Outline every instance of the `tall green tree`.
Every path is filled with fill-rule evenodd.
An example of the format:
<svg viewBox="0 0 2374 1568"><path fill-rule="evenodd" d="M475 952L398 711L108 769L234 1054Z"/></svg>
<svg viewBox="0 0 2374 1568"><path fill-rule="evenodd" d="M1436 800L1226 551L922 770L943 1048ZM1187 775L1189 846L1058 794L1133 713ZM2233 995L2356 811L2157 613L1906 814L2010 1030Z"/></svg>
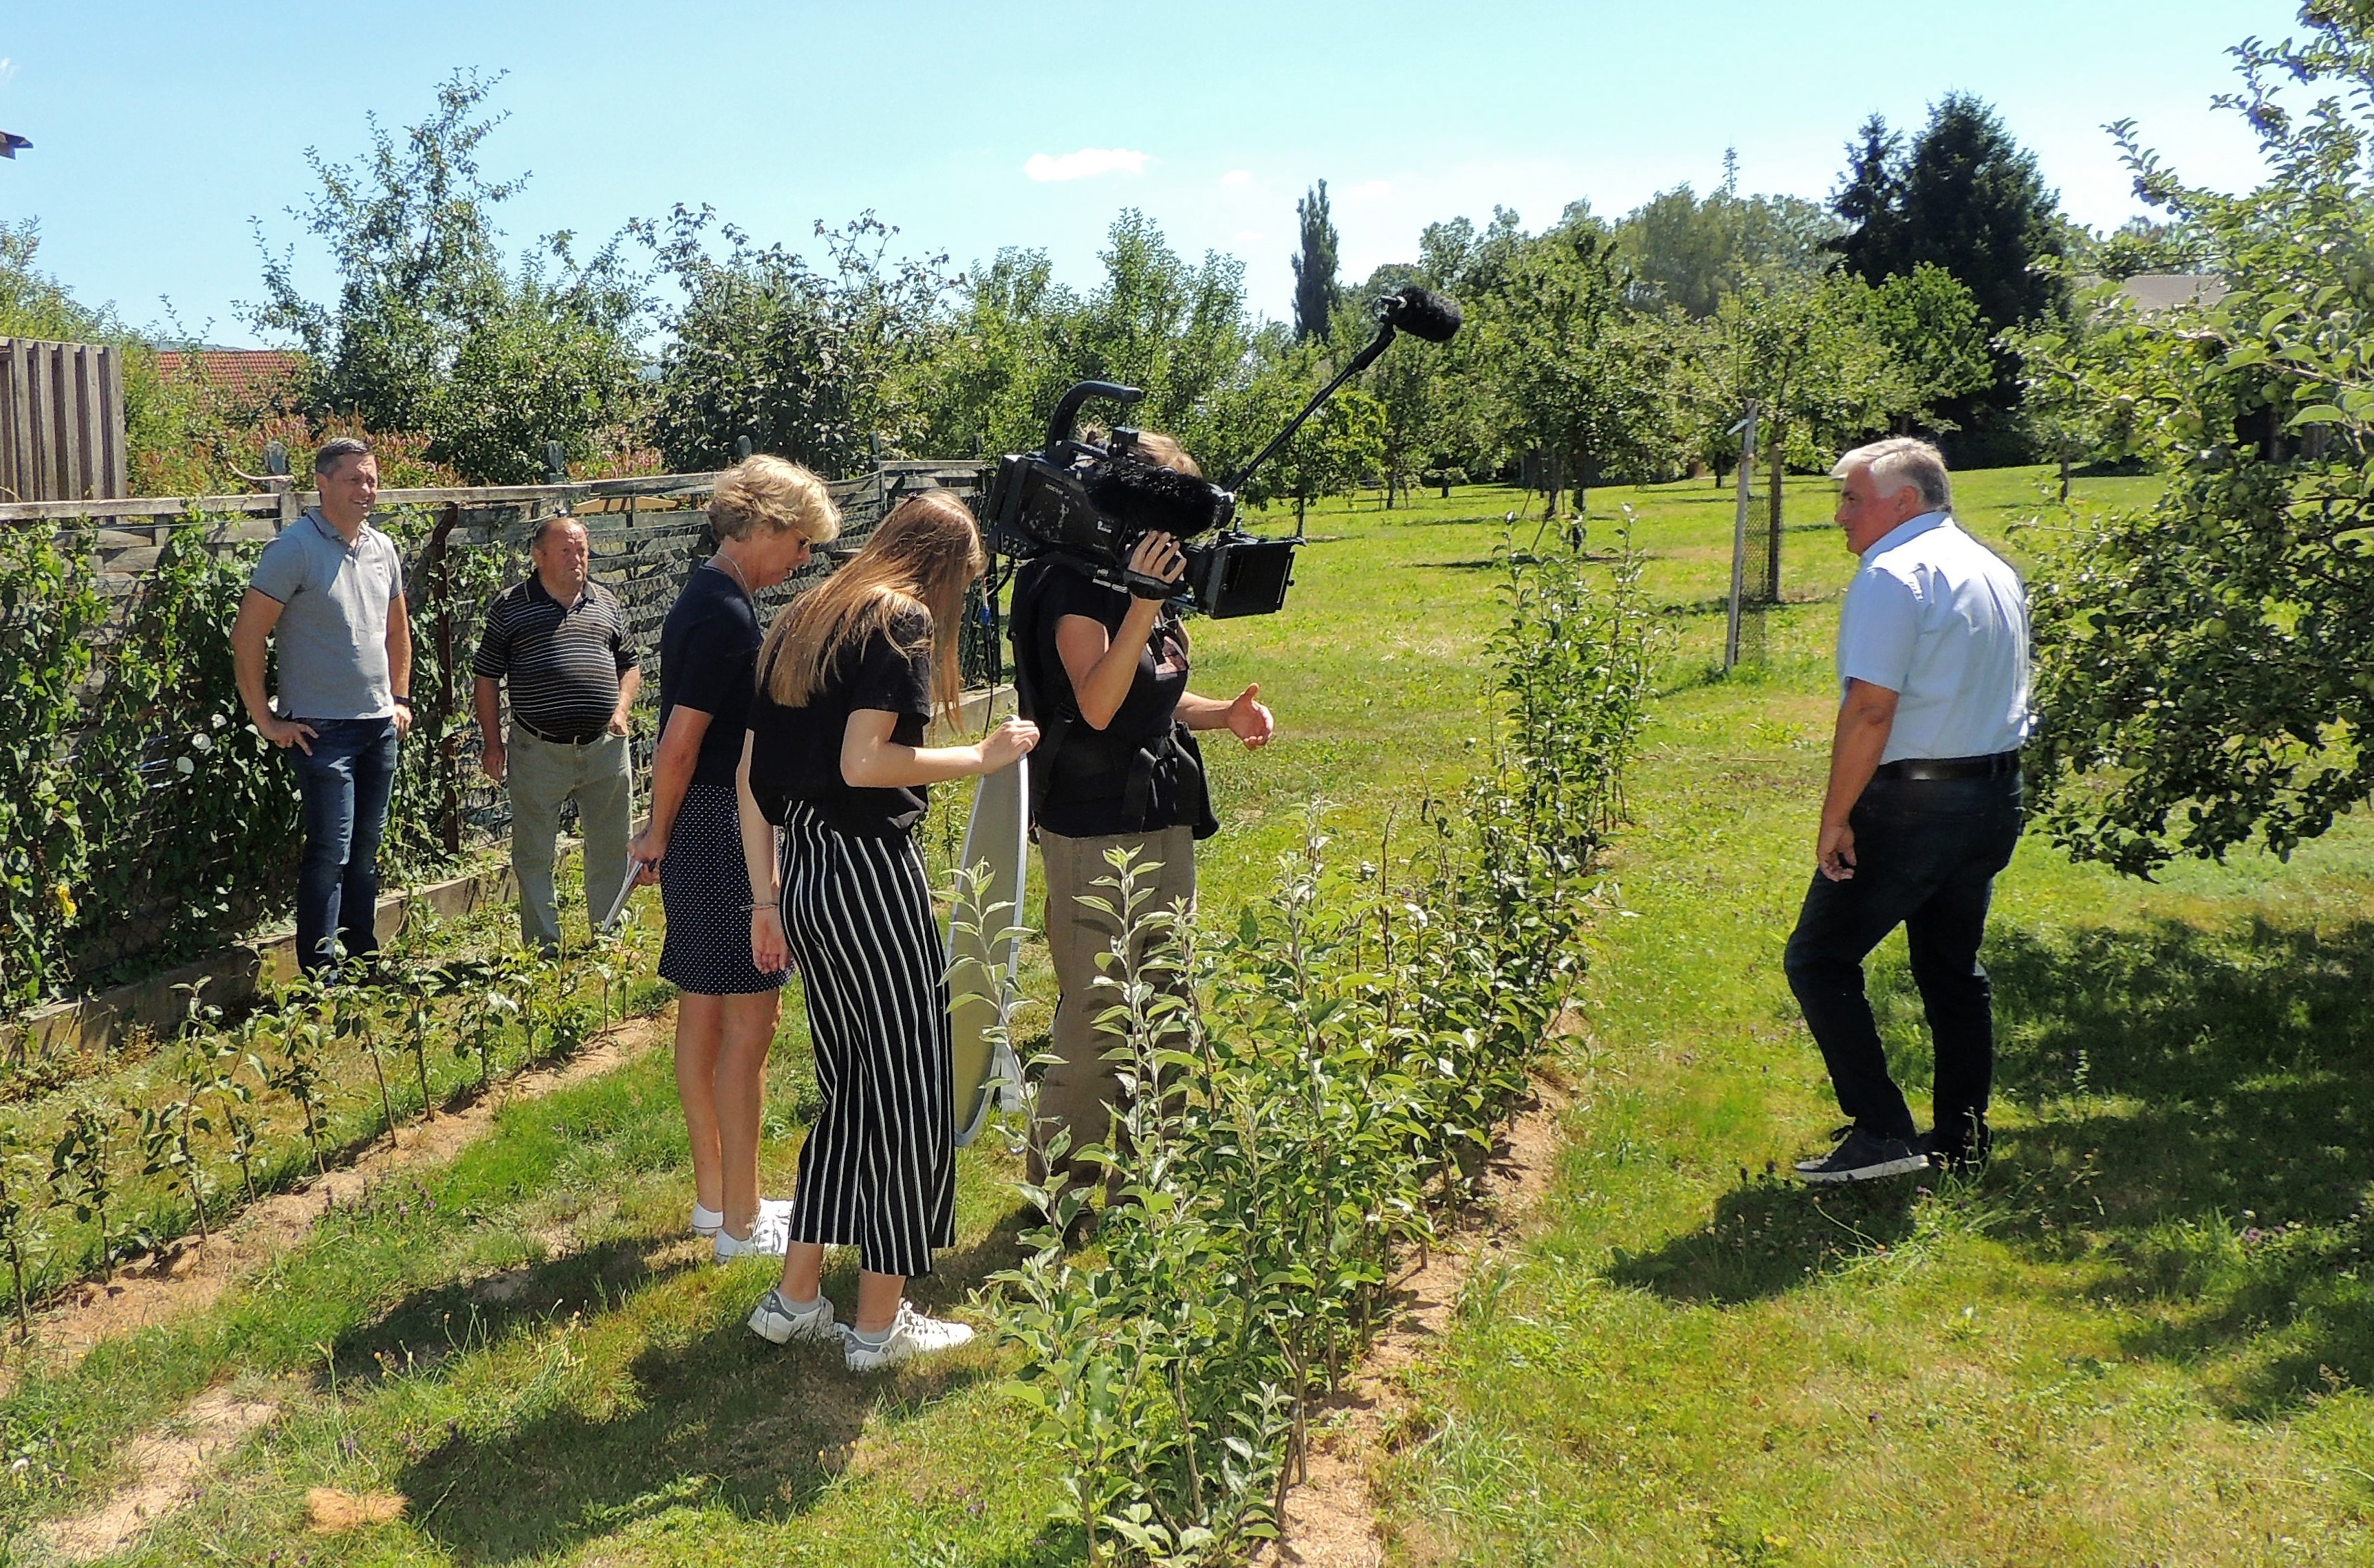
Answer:
<svg viewBox="0 0 2374 1568"><path fill-rule="evenodd" d="M308 356L304 400L315 417L352 419L374 430L427 436L429 457L482 483L529 482L545 473L545 442L557 440L571 462L600 456L606 437L641 413L638 342L649 300L616 240L580 262L569 233L553 234L514 269L504 255L494 210L519 193L524 179L488 180L478 164L479 148L505 116L484 112L494 82L462 70L438 87L436 109L424 122L394 134L370 120L370 150L353 165L306 155L320 187L294 215L326 248L339 281L335 301L311 301L297 282L293 249L264 252L264 300L248 310L259 332L296 343Z"/></svg>
<svg viewBox="0 0 2374 1568"><path fill-rule="evenodd" d="M1851 271L1875 287L1926 265L1942 268L1969 289L1989 334L2058 320L2066 314L2065 225L2032 153L2018 144L1989 104L1958 91L1938 100L1922 134L1908 141L1874 115L1848 148L1848 167L1831 205L1839 217L1855 227L1835 245ZM2011 456L2019 432L2010 417L2021 392L2017 366L2009 354L1998 354L1990 385L1946 404L1945 417L1964 432L1957 442L1967 455Z"/></svg>
<svg viewBox="0 0 2374 1568"><path fill-rule="evenodd" d="M1510 430L1551 463L1546 501L1554 513L1563 486L1572 483L1580 510L1588 486L1604 479L1652 477L1669 466L1677 454L1677 436L1661 340L1654 329L1626 312L1612 236L1585 211L1570 209L1565 221L1524 244L1477 301L1477 345Z"/></svg>
<svg viewBox="0 0 2374 1568"><path fill-rule="evenodd" d="M1328 339L1341 293L1338 278L1338 236L1332 220L1325 180L1322 180L1297 204L1300 246L1291 260L1295 280L1294 308L1296 338L1302 341Z"/></svg>
<svg viewBox="0 0 2374 1568"><path fill-rule="evenodd" d="M2303 9L2304 41L2239 46L2240 87L2220 100L2255 132L2269 176L2240 195L2192 185L2116 127L2142 194L2210 247L2231 290L2221 301L2145 316L2115 308L2087 335L2036 334L2022 344L2031 375L2061 381L2074 402L2126 429L2166 478L2152 506L2074 516L2042 535L2049 552L2033 594L2040 731L2032 772L2051 832L2075 854L2144 875L2178 855L2215 857L2253 840L2285 855L2374 794L2374 377L2364 348L2374 330L2374 12L2346 0L2314 0Z"/></svg>
<svg viewBox="0 0 2374 1568"><path fill-rule="evenodd" d="M1750 277L1776 272L1813 276L1836 264L1827 246L1841 233L1841 224L1818 204L1796 196L1739 195L1735 155L1726 153L1724 180L1702 199L1686 183L1655 195L1616 224L1617 260L1629 273L1628 296L1637 307L1653 310L1671 305L1698 319L1709 316Z"/></svg>
<svg viewBox="0 0 2374 1568"><path fill-rule="evenodd" d="M905 451L931 421L915 401L916 371L935 360L944 332L940 308L950 285L943 256L894 258L889 252L898 230L867 213L836 230L816 225L829 267L818 268L780 243L762 246L705 207L697 212L679 206L665 222L639 226L664 273L683 289L684 302L669 324L651 427L665 464L679 472L717 467L733 462L740 440L838 477L869 466L877 438L891 454Z"/></svg>

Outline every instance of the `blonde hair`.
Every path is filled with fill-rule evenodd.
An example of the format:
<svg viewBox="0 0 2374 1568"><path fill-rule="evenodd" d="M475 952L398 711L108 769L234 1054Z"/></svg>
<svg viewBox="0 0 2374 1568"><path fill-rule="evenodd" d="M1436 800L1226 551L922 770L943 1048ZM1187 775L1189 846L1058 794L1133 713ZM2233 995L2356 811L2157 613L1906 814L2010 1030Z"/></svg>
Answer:
<svg viewBox="0 0 2374 1568"><path fill-rule="evenodd" d="M1832 477L1842 479L1855 467L1868 467L1878 493L1884 498L1908 487L1916 490L1927 511L1944 511L1951 507L1951 478L1942 455L1933 443L1914 437L1891 437L1846 452L1830 471Z"/></svg>
<svg viewBox="0 0 2374 1568"><path fill-rule="evenodd" d="M934 488L904 501L883 519L856 556L777 613L758 656L759 681L773 701L786 707L805 706L822 687L836 661L907 611L921 610L929 618L933 670L932 701L943 721L957 719L961 690L958 650L965 592L986 564L976 524L966 503L952 491Z"/></svg>
<svg viewBox="0 0 2374 1568"><path fill-rule="evenodd" d="M1164 467L1198 478L1205 477L1199 465L1172 435L1156 431L1138 431L1135 437L1134 454L1146 464ZM1092 445L1108 446L1112 433L1100 428L1092 427L1083 432L1083 440Z"/></svg>
<svg viewBox="0 0 2374 1568"><path fill-rule="evenodd" d="M840 533L840 514L823 481L807 468L773 455L757 454L745 459L718 476L707 510L712 531L719 540L744 539L761 527L770 533L793 532L812 545L828 543Z"/></svg>

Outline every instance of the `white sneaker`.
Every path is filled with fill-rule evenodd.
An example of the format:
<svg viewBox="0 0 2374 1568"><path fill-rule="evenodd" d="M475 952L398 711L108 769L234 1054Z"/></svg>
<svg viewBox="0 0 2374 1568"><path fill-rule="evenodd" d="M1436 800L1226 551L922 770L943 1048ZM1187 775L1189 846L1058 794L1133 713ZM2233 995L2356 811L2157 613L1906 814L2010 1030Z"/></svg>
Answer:
<svg viewBox="0 0 2374 1568"><path fill-rule="evenodd" d="M747 1320L750 1330L770 1342L780 1346L794 1339L808 1341L830 1341L840 1338L831 1301L819 1295L816 1302L805 1309L793 1306L782 1296L779 1289L770 1289L758 1304Z"/></svg>
<svg viewBox="0 0 2374 1568"><path fill-rule="evenodd" d="M696 1201L692 1208L689 1227L691 1233L701 1238L712 1238L722 1231L724 1218L723 1212L705 1208ZM759 1201L759 1221L762 1225L771 1220L778 1223L787 1223L793 1205L792 1199L767 1199L762 1197Z"/></svg>
<svg viewBox="0 0 2374 1568"><path fill-rule="evenodd" d="M747 1238L736 1238L721 1227L711 1245L714 1261L722 1262L746 1256L782 1256L788 1245L788 1212L770 1215L762 1205L761 1212Z"/></svg>
<svg viewBox="0 0 2374 1568"><path fill-rule="evenodd" d="M965 1324L934 1318L916 1310L904 1300L881 1344L868 1344L852 1329L844 1327L845 1367L854 1373L886 1368L916 1356L950 1350L965 1344L974 1337L974 1330Z"/></svg>

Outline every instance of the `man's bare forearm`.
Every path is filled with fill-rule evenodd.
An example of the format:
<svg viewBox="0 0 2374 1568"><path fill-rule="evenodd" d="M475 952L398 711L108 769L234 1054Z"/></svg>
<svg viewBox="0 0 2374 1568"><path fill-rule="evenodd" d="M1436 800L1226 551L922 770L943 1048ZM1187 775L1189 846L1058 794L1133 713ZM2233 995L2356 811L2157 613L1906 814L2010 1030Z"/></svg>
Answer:
<svg viewBox="0 0 2374 1568"><path fill-rule="evenodd" d="M1842 826L1875 772L1891 735L1898 694L1857 680L1852 686L1839 712L1835 726L1829 776L1821 819L1825 826Z"/></svg>

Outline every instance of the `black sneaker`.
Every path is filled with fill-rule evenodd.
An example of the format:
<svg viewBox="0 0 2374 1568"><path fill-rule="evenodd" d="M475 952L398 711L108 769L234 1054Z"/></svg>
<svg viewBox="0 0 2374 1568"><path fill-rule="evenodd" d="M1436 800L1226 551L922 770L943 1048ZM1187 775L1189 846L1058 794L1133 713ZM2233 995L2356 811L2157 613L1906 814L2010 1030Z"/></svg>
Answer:
<svg viewBox="0 0 2374 1568"><path fill-rule="evenodd" d="M1984 1168L1992 1154L1992 1133L1983 1117L1974 1117L1958 1138L1933 1130L1922 1137L1922 1145L1933 1164L1956 1174L1973 1174Z"/></svg>
<svg viewBox="0 0 2374 1568"><path fill-rule="evenodd" d="M1929 1169L1929 1155L1912 1142L1899 1138L1883 1138L1856 1126L1848 1130L1835 1149L1827 1156L1798 1161L1793 1169L1800 1179L1812 1184L1841 1184L1873 1180Z"/></svg>

